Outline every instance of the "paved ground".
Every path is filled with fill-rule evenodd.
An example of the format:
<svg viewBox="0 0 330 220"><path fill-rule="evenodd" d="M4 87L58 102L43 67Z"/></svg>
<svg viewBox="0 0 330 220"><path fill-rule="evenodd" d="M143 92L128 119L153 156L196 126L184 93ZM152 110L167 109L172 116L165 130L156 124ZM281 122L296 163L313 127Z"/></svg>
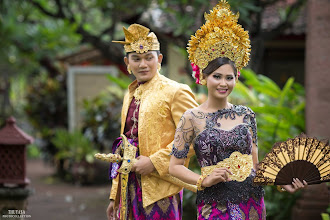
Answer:
<svg viewBox="0 0 330 220"><path fill-rule="evenodd" d="M54 169L46 165L40 160L29 160L27 163L27 177L30 179L31 183L29 187L34 189L35 193L28 198L28 208L25 214L31 215L30 220L93 220L106 220L106 215L105 211L108 204L109 189L110 185L92 186L77 186L67 183L60 182L51 177L54 173Z"/></svg>

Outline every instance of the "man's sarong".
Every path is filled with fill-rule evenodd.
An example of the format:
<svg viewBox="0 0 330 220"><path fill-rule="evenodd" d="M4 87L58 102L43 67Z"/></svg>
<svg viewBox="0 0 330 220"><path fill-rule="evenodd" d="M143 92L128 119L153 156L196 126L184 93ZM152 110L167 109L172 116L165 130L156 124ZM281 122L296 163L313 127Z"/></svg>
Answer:
<svg viewBox="0 0 330 220"><path fill-rule="evenodd" d="M166 198L162 199L150 205L143 209L142 202L142 197L141 182L140 175L133 172L129 174L128 187L128 207L129 219L148 220L182 220L182 190L179 194Z"/></svg>

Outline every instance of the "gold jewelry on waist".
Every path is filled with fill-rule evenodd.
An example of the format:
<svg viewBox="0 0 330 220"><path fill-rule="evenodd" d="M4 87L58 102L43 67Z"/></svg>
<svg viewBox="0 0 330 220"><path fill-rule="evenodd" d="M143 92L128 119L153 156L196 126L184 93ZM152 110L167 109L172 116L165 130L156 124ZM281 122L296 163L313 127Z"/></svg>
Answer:
<svg viewBox="0 0 330 220"><path fill-rule="evenodd" d="M231 180L235 180L239 182L241 182L245 180L250 174L253 167L253 164L252 155L244 154L239 153L241 152L236 151L231 154L229 158L224 159L224 160L219 162L215 165L203 167L202 166L201 171L202 175L210 175L215 168L221 168L221 167L229 169L233 174L229 176Z"/></svg>

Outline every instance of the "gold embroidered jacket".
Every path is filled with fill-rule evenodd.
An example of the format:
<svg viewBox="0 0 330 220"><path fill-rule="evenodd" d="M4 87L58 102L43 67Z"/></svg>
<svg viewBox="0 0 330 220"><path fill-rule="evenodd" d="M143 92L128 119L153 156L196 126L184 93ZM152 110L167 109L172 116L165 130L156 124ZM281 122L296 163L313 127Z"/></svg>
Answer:
<svg viewBox="0 0 330 220"><path fill-rule="evenodd" d="M197 106L194 96L189 86L181 84L169 79L162 75L156 74L151 80L139 86L141 103L139 108L138 127L138 133L139 149L140 155L147 156L150 158L160 176L168 174L170 156L169 155L172 149L173 142L176 126L184 112L189 109L193 108ZM145 176L141 175L141 182L143 202L143 206L145 207L161 199L177 194L182 188L150 175ZM128 86L128 92L124 98L121 116L121 133L123 133L128 109L138 84L136 80ZM110 198L115 200L117 195L119 175L113 180L111 189ZM194 154L192 149L187 156L190 158ZM188 166L189 159L187 159L185 165Z"/></svg>

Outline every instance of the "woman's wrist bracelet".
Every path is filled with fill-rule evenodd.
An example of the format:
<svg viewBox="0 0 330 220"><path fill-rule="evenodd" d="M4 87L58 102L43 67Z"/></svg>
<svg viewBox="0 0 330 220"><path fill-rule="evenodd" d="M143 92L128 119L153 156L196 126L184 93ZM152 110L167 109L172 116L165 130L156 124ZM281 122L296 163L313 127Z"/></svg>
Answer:
<svg viewBox="0 0 330 220"><path fill-rule="evenodd" d="M279 185L277 185L277 190L280 192L285 192L286 190Z"/></svg>
<svg viewBox="0 0 330 220"><path fill-rule="evenodd" d="M199 179L198 179L196 184L198 192L199 191L201 191L205 189L205 187L202 187L202 184L203 180L208 176L206 175L200 175Z"/></svg>

